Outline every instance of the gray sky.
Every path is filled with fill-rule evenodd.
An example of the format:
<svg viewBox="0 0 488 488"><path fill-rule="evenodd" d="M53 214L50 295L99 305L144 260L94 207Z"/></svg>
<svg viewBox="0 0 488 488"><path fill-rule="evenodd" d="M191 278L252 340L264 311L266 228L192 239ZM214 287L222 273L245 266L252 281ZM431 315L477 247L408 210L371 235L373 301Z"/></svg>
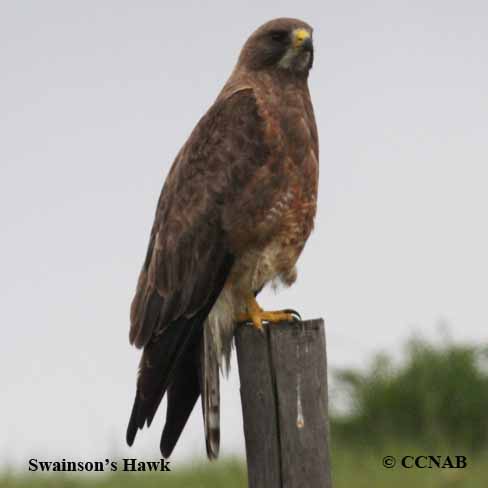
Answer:
<svg viewBox="0 0 488 488"><path fill-rule="evenodd" d="M487 224L488 136L488 5L484 0L376 1L268 1L227 2L9 1L0 4L0 212L1 216L0 293L3 333L0 345L1 403L0 465L12 462L24 470L28 457L90 459L119 455L157 458L163 410L151 429L139 435L132 450L125 446L124 433L133 398L139 352L128 345L128 310L145 250L159 192L172 160L199 118L213 101L232 68L247 36L264 21L281 16L300 17L315 27L316 59L310 82L321 141L319 211L315 230L301 259L296 287L278 294L265 293L260 301L269 308L296 307L307 318L323 316L326 320L330 366L363 366L378 348L398 353L401 342L415 330L433 338L439 319L448 320L454 339L488 341L488 233ZM223 389L222 454L244 452L236 368ZM174 464L205 454L199 406L173 455Z"/></svg>

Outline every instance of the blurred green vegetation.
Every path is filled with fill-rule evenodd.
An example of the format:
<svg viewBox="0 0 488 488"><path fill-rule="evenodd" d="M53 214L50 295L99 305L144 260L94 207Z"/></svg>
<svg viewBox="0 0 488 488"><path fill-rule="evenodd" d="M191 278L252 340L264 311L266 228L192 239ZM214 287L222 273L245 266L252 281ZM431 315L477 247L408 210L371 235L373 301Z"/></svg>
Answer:
<svg viewBox="0 0 488 488"><path fill-rule="evenodd" d="M474 453L488 449L488 348L471 345L456 344L445 338L439 345L413 338L406 344L403 362L394 362L389 355L379 354L375 357L371 367L364 372L348 369L336 371L334 384L338 390L346 393L350 409L345 415L332 415L331 426L333 438L344 444L367 447L382 446L387 443L417 445L426 448L451 447Z"/></svg>
<svg viewBox="0 0 488 488"><path fill-rule="evenodd" d="M412 488L488 488L488 348L454 343L446 339L436 344L412 338L406 345L402 360L395 361L388 355L379 353L365 371L339 369L334 375L334 388L346 395L347 410L340 413L332 407L331 424L331 447L333 488ZM241 460L225 459L211 463L206 463L193 467L175 467L171 473L116 473L99 476L67 475L0 475L0 488L108 488L137 486L143 488L161 487L174 488L243 488L247 486L245 465ZM463 469L406 469L399 466L399 460L404 456L430 456L450 456L463 455L467 457L467 467ZM382 462L384 456L397 457L397 467L390 469L384 468Z"/></svg>
<svg viewBox="0 0 488 488"><path fill-rule="evenodd" d="M486 488L488 484L488 454L483 455L479 454L474 458L468 457L468 466L464 469L405 469L398 467L387 469L382 466L382 458L386 455L398 456L434 454L438 455L457 454L459 450L454 451L438 450L431 452L418 446L395 445L377 449L368 449L340 446L332 448L333 488L413 488ZM203 464L196 468L188 468L176 469L170 473L149 473L145 474L127 473L118 473L99 476L82 476L28 475L0 478L0 488L127 488L131 487L146 488L247 488L245 467L242 462L235 460L222 460L216 462Z"/></svg>
<svg viewBox="0 0 488 488"><path fill-rule="evenodd" d="M350 445L334 445L332 449L332 466L333 488L469 488L488 488L488 451L469 454L458 448L427 448L418 443L413 444L397 443L375 448L358 447ZM416 468L407 469L400 466L401 459L405 456L430 456L428 455L441 456L445 458L448 454L454 461L455 455L467 455L467 467L463 469L433 468L420 469ZM383 467L382 461L385 456L395 456L397 465L393 468L389 469ZM422 460L421 465L427 461Z"/></svg>

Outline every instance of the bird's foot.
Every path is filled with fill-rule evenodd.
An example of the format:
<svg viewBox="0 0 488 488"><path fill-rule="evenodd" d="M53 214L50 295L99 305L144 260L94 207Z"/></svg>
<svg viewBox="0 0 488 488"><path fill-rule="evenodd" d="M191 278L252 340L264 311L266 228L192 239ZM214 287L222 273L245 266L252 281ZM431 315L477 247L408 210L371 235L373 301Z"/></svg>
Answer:
<svg viewBox="0 0 488 488"><path fill-rule="evenodd" d="M264 311L257 302L254 296L251 296L246 302L246 312L239 314L237 318L237 322L250 322L253 326L259 330L262 330L263 322L266 322L272 324L276 324L282 322L288 322L300 319L300 315L296 311L288 309L287 310L271 311Z"/></svg>

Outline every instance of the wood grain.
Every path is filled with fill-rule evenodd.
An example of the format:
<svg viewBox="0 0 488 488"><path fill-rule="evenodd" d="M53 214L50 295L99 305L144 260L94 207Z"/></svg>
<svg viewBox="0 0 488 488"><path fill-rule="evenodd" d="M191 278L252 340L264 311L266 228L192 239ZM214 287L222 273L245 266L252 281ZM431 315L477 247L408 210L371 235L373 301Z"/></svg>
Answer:
<svg viewBox="0 0 488 488"><path fill-rule="evenodd" d="M266 326L263 333L247 325L239 326L236 335L236 345L238 358L249 481L249 488L331 488L328 418L327 372L325 335L323 319Z"/></svg>

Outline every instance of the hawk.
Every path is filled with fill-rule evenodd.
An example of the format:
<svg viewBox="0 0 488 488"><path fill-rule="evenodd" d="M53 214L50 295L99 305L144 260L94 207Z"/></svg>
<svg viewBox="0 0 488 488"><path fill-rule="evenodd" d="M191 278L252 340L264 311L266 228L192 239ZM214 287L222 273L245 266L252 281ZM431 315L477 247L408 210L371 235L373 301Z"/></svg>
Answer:
<svg viewBox="0 0 488 488"><path fill-rule="evenodd" d="M293 319L290 311L263 311L255 297L268 282L281 282L289 286L296 280L296 263L312 230L316 207L318 179L318 136L307 81L313 58L312 27L298 19L280 18L271 21L258 28L244 44L236 66L214 103L198 123L177 156L166 179L158 203L147 252L131 307L130 343L143 350L138 374L136 395L127 430L126 441L131 446L138 430L150 425L165 393L167 397L166 420L159 447L164 458L170 455L198 398L202 396L207 455L210 459L218 457L220 436L219 371L228 369L234 331L237 323L246 321L259 329L266 323L276 323Z"/></svg>

